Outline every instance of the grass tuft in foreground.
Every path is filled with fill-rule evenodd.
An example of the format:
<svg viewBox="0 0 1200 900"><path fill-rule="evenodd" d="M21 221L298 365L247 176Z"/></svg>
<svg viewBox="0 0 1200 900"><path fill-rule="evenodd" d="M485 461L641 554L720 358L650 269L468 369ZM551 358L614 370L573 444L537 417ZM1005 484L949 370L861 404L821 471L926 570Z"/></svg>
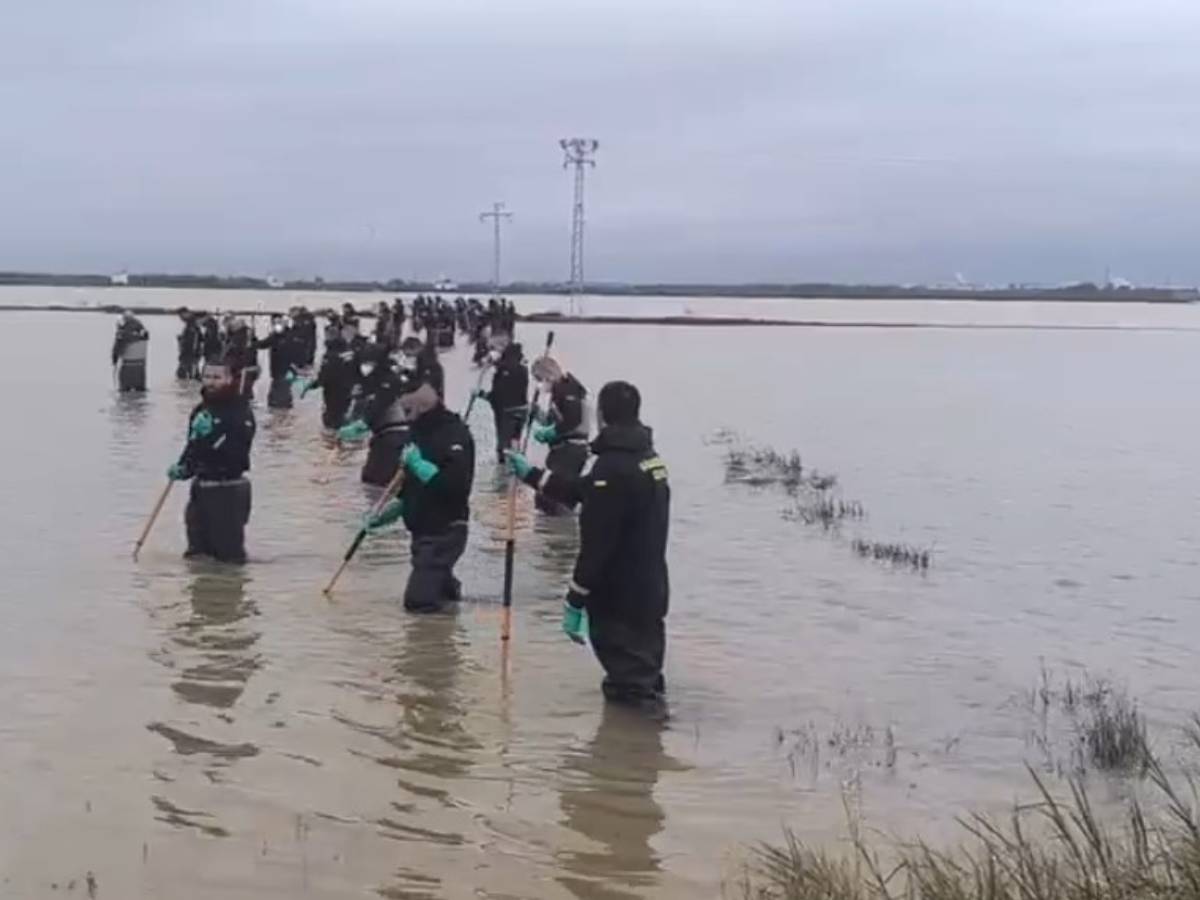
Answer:
<svg viewBox="0 0 1200 900"><path fill-rule="evenodd" d="M852 854L833 855L809 848L789 832L781 845L759 847L741 882L731 892L744 900L1152 900L1200 900L1200 795L1190 776L1186 798L1142 744L1139 756L1158 794L1153 817L1136 801L1130 805L1126 822L1107 828L1096 817L1081 779L1070 780L1070 799L1057 799L1031 768L1039 801L1016 808L1006 823L975 815L961 822L968 835L965 845L953 851L937 850L921 842L888 848L884 856L862 839L857 828L851 828ZM1188 730L1192 743L1200 749L1200 719Z"/></svg>

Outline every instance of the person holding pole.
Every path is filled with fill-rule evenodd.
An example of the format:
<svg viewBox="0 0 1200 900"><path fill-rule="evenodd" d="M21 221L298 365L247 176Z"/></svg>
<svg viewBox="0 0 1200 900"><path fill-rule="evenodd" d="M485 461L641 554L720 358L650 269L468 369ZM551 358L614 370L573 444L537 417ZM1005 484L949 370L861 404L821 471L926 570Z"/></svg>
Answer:
<svg viewBox="0 0 1200 900"><path fill-rule="evenodd" d="M598 437L590 444L594 458L579 476L533 467L521 452L510 451L506 456L510 470L519 480L561 503L580 507L580 546L564 606L562 629L571 640L582 644L588 637L606 675L602 686L606 699L654 710L661 709L664 692L665 618L668 610L669 584L666 556L670 502L667 467L654 449L651 430L640 422L640 396L634 385L616 380L605 385L598 395Z"/></svg>
<svg viewBox="0 0 1200 900"><path fill-rule="evenodd" d="M530 370L539 385L539 391L549 395L550 403L546 414L535 408L533 413L541 424L532 429L532 438L548 447L545 465L546 470L572 478L579 475L589 455L590 411L588 407L586 388L551 356L545 355L534 360ZM569 513L567 507L540 493L535 500L538 509L553 516Z"/></svg>
<svg viewBox="0 0 1200 900"><path fill-rule="evenodd" d="M202 400L189 417L188 440L178 461L170 466L167 474L171 481L192 480L185 516L188 546L184 557L210 557L222 562L241 564L246 561L244 533L251 512L251 486L244 474L250 469L250 453L256 430L255 418L235 376L235 366L229 362L207 362L202 375Z"/></svg>
<svg viewBox="0 0 1200 900"><path fill-rule="evenodd" d="M521 435L526 423L528 408L529 371L525 363L521 345L512 341L511 332L494 332L490 340L493 367L492 387L490 391L477 390L476 395L490 403L493 409L495 424L498 462L504 463L504 454Z"/></svg>
<svg viewBox="0 0 1200 900"><path fill-rule="evenodd" d="M409 441L399 454L405 474L399 496L367 519L366 528L373 533L401 519L411 535L410 574L404 593L405 610L416 613L438 612L461 598L461 585L453 571L467 544L470 496L475 470L475 447L471 433L461 418L446 408L434 387L427 382L415 381L405 385L398 399L410 424Z"/></svg>

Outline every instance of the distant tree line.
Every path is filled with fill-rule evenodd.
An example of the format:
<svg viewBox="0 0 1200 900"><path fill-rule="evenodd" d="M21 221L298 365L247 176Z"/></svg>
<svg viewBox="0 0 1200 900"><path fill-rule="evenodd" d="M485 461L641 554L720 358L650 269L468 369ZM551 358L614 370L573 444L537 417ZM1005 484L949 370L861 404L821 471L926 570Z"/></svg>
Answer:
<svg viewBox="0 0 1200 900"><path fill-rule="evenodd" d="M1089 281L1053 287L1010 286L1005 288L974 288L913 285L809 283L757 283L721 284L699 283L660 283L638 284L606 282L586 284L586 294L604 296L735 297L869 299L1037 300L1111 302L1197 302L1200 294L1195 288L1169 288L1098 285ZM392 293L413 292L438 293L438 287L432 282L392 279L385 281L305 279L285 281L281 286L258 277L151 273L128 274L130 287L269 290L275 288L294 291L352 293L373 292ZM108 275L0 272L0 285L108 287L113 281ZM570 286L559 282L515 282L501 286L504 294L568 294ZM492 289L489 282L466 282L443 292L449 294L486 294Z"/></svg>

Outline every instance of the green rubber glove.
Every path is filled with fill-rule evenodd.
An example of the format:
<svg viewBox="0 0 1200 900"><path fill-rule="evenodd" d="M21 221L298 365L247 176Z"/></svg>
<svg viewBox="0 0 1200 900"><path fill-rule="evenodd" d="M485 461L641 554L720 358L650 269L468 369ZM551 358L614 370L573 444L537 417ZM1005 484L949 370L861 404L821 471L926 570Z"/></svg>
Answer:
<svg viewBox="0 0 1200 900"><path fill-rule="evenodd" d="M192 439L209 437L212 433L215 426L215 422L211 413L207 410L201 410L192 420L189 433Z"/></svg>
<svg viewBox="0 0 1200 900"><path fill-rule="evenodd" d="M401 455L401 462L422 484L426 484L434 478L440 470L438 466L425 458L416 444L411 443L406 446Z"/></svg>
<svg viewBox="0 0 1200 900"><path fill-rule="evenodd" d="M337 432L337 438L342 441L358 441L366 437L370 434L370 428L363 420L355 420L339 428Z"/></svg>
<svg viewBox="0 0 1200 900"><path fill-rule="evenodd" d="M167 477L172 481L182 481L188 478L187 472L181 463L176 462L169 466L167 470Z"/></svg>
<svg viewBox="0 0 1200 900"><path fill-rule="evenodd" d="M564 603L562 623L562 630L567 637L576 643L583 644L587 640L589 633L588 615L586 609L574 606L569 601Z"/></svg>
<svg viewBox="0 0 1200 900"><path fill-rule="evenodd" d="M288 370L284 377L289 385L295 385L305 380L296 371Z"/></svg>
<svg viewBox="0 0 1200 900"><path fill-rule="evenodd" d="M301 377L298 379L302 384L300 391L300 399L304 399L307 394L313 389L313 381Z"/></svg>
<svg viewBox="0 0 1200 900"><path fill-rule="evenodd" d="M543 425L533 429L532 436L535 441L545 444L550 444L557 436L556 426L552 424Z"/></svg>
<svg viewBox="0 0 1200 900"><path fill-rule="evenodd" d="M508 469L518 480L524 481L532 470L532 466L524 455L518 451L514 450L505 450L505 457Z"/></svg>
<svg viewBox="0 0 1200 900"><path fill-rule="evenodd" d="M401 519L403 515L404 504L402 499L397 498L390 501L376 514L365 519L364 526L368 532L375 532L386 528Z"/></svg>

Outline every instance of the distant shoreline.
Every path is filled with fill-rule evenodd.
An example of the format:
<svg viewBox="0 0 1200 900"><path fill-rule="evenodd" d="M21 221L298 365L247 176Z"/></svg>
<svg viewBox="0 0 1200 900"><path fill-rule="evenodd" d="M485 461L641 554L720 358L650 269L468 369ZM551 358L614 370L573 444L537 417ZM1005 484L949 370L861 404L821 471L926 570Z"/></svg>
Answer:
<svg viewBox="0 0 1200 900"><path fill-rule="evenodd" d="M596 297L608 296L694 298L880 300L944 300L998 302L1019 301L1113 303L1200 303L1200 290L1193 288L1119 287L1082 283L1058 287L960 288L921 286L832 284L826 283L658 284L628 284L598 283L586 285L585 295ZM450 296L473 295L485 297L491 293L491 284L465 283L441 290L433 283L401 281L352 281L295 280L272 284L265 279L200 275L128 274L128 283L115 283L109 275L0 272L0 287L151 288L217 290L253 290L277 292L378 293L387 294L430 293ZM569 286L559 283L517 282L501 286L501 295L570 295Z"/></svg>
<svg viewBox="0 0 1200 900"><path fill-rule="evenodd" d="M1100 332L1200 332L1200 328L1160 325L1003 323L897 322L862 320L799 320L737 316L664 315L657 316L605 315L566 316L558 311L516 314L517 321L533 324L564 326L614 325L635 326L802 328L915 330L1073 331ZM175 316L179 309L172 307L117 304L92 306L17 304L0 304L0 312L79 313L95 313L112 315L128 310L139 316ZM248 318L269 316L271 312L260 309L221 308L220 313ZM335 307L311 310L317 317L336 311ZM361 318L375 318L374 310L364 309L357 312Z"/></svg>

